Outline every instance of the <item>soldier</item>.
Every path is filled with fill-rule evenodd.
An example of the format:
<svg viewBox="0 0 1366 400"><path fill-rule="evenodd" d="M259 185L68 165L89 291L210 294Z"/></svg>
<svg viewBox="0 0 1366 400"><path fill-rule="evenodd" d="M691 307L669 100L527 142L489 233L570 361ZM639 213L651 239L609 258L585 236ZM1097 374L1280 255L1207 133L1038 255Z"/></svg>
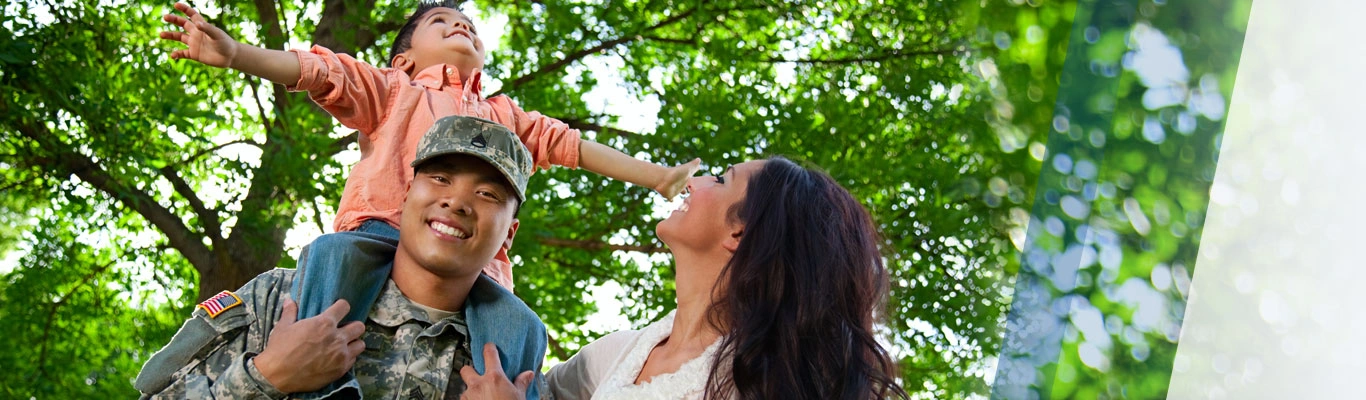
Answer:
<svg viewBox="0 0 1366 400"><path fill-rule="evenodd" d="M509 130L495 123L477 118L452 116L438 120L419 142L412 180L406 191L397 243L377 234L369 238L377 245L398 246L388 280L364 323L337 324L350 309L343 299L320 315L295 322L297 306L287 295L296 270L276 269L259 275L235 293L226 291L200 304L173 339L145 364L134 384L144 398L281 398L293 394L311 398L329 397L385 399L392 398L456 398L466 389L459 370L472 365L477 372L498 372L520 373L517 385L535 399L545 381L539 372L547 345L544 324L521 300L480 272L501 246L510 244L518 227L517 217L533 165L528 150ZM492 343L475 353L471 344Z"/></svg>

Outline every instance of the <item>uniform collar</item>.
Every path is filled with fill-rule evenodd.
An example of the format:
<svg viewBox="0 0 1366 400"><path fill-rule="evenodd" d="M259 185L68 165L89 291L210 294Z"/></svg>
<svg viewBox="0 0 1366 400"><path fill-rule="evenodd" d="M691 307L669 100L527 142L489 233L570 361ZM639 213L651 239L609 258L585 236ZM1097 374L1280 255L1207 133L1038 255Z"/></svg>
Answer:
<svg viewBox="0 0 1366 400"><path fill-rule="evenodd" d="M428 313L411 300L404 296L393 280L389 278L369 312L367 325L372 323L388 328L393 329L413 321L419 321L422 328L417 337L442 337L452 333L458 335L462 341L468 341L470 334L464 311L437 321L431 321ZM375 343L367 343L367 347L372 347Z"/></svg>
<svg viewBox="0 0 1366 400"><path fill-rule="evenodd" d="M430 324L429 318L425 311L417 306L401 292L392 279L386 281L385 285L370 312L369 319L384 326L395 327L413 319Z"/></svg>
<svg viewBox="0 0 1366 400"><path fill-rule="evenodd" d="M465 317L464 309L454 315L438 321L432 321L428 313L404 295L393 280L389 279L380 293L369 313L369 320L381 325L392 328L414 320L422 322L428 325L439 325L437 331L444 331L448 328L453 328L464 333Z"/></svg>

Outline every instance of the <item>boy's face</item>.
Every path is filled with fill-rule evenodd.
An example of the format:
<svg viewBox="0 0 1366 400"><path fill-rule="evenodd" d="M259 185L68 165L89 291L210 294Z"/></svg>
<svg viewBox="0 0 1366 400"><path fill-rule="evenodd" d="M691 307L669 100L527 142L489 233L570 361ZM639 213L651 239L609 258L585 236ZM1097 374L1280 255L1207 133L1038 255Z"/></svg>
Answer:
<svg viewBox="0 0 1366 400"><path fill-rule="evenodd" d="M443 7L432 9L422 16L411 38L411 47L403 54L415 67L409 73L415 73L433 65L444 64L455 66L462 75L462 80L469 77L463 75L475 69L484 67L485 50L471 20L458 10Z"/></svg>
<svg viewBox="0 0 1366 400"><path fill-rule="evenodd" d="M403 208L400 227L400 242L397 257L408 259L434 275L455 278L477 275L493 258L499 248L510 244L518 226L514 215L518 201L514 190L499 171L483 160L467 155L451 155L441 157L422 164L410 185Z"/></svg>

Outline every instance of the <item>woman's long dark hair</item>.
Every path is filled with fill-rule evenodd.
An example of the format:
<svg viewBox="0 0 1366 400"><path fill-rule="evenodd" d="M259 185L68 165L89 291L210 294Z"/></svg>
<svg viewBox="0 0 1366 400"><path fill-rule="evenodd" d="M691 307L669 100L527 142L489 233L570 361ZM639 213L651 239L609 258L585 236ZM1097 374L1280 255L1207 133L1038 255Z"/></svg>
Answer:
<svg viewBox="0 0 1366 400"><path fill-rule="evenodd" d="M729 398L733 389L740 399L842 399L861 400L908 396L895 381L895 365L885 349L874 339L874 311L883 306L889 281L877 245L878 237L869 215L853 196L825 173L808 169L780 157L773 157L748 179L746 198L732 207L730 215L745 226L741 239L718 284L716 297L708 312L711 323L726 332L707 381L707 399Z"/></svg>

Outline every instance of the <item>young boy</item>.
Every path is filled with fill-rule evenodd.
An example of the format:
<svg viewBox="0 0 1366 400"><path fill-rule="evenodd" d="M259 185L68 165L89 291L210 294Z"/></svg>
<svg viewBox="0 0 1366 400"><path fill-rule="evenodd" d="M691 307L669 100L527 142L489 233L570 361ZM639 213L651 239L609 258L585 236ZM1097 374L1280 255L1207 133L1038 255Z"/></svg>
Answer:
<svg viewBox="0 0 1366 400"><path fill-rule="evenodd" d="M440 4L424 2L400 30L389 54L391 68L378 68L318 46L306 51L283 51L260 48L235 41L222 30L207 23L199 12L182 2L174 5L185 17L169 13L162 18L184 30L161 32L160 38L181 42L189 47L172 52L171 59L191 59L211 66L231 68L309 93L311 98L344 125L360 132L361 159L350 171L334 225L335 233L321 236L302 251L292 295L299 303L299 319L317 315L341 297L353 304L346 320L363 320L389 271L382 269L395 250L374 236L396 238L403 190L412 177L404 171L414 158L416 143L437 118L453 115L481 117L509 127L531 151L536 167L544 169L553 164L587 169L603 176L654 189L669 199L679 193L701 160L669 168L638 160L606 146L580 139L578 131L555 119L521 109L505 95L487 99L480 95L480 73L485 57L484 47L469 19L448 1ZM512 271L506 253L510 240L483 272L508 289L512 289ZM456 238L469 234L462 228L440 227Z"/></svg>

